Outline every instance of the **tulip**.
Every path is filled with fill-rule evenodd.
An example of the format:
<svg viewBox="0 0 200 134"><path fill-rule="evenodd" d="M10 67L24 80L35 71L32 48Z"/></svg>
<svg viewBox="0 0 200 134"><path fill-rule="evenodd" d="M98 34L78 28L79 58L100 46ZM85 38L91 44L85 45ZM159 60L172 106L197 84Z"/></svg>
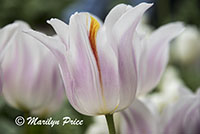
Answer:
<svg viewBox="0 0 200 134"><path fill-rule="evenodd" d="M200 132L200 127L199 129L200 123L200 89L198 90L196 94L190 93L185 88L187 94L183 94L181 98L177 101L177 103L173 105L166 108L161 119L161 123L160 129L161 127L160 133L165 134L199 134Z"/></svg>
<svg viewBox="0 0 200 134"><path fill-rule="evenodd" d="M151 36L146 39L137 32L137 26L141 20L143 13L153 4L142 3L135 7L123 4L120 4L113 8L107 16L105 20L104 24L97 18L88 13L76 13L70 17L69 25L57 19L51 19L48 23L52 25L56 32L62 42L56 42L53 38L37 32L31 31L26 31L26 32L39 40L53 52L59 62L66 89L66 92L68 99L73 107L79 112L86 115L109 115L125 109L134 101L136 94L147 92L157 85L167 63L168 59L169 42L180 33L183 29L182 23L174 23L166 25L153 32Z"/></svg>
<svg viewBox="0 0 200 134"><path fill-rule="evenodd" d="M55 110L56 110L61 106L63 98L64 89L64 85L62 81L58 65L56 60L53 55L49 51L49 50L42 46L40 42L34 38L22 32L24 30L30 29L28 25L23 22L16 22L8 26L10 30L5 31L2 36L8 39L6 43L7 49L2 57L2 61L3 85L3 95L8 103L15 108L27 112L31 113L35 111L40 115L44 115L51 114Z"/></svg>
<svg viewBox="0 0 200 134"><path fill-rule="evenodd" d="M33 31L29 31L30 34L39 40L51 50L57 58L60 64L66 87L67 96L73 107L80 112L87 115L96 115L107 114L122 110L129 106L135 98L136 90L139 89L145 91L153 88L158 82L168 60L168 54L169 42L183 30L183 25L180 23L174 23L163 26L156 31L147 39L141 39L137 33L136 28L143 14L152 4L147 4L143 3L135 7L133 7L121 4L113 8L105 19L105 23L103 24L97 19L88 13L75 13L70 19L69 25L57 19L51 19L48 23L52 25L63 43L58 43L52 38Z"/></svg>

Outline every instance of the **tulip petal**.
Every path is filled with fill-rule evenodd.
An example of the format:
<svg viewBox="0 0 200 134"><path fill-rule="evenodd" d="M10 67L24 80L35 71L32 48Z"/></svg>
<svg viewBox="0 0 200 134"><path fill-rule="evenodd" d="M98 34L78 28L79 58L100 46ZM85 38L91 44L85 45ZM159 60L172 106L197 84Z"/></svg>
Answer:
<svg viewBox="0 0 200 134"><path fill-rule="evenodd" d="M143 14L148 8L152 6L152 4L142 3L135 7L129 6L131 5L120 4L115 7L110 11L105 20L104 26L106 30L106 33L109 38L108 38L109 43L113 48L116 53L117 53L116 42L115 44L114 40L120 40L123 34L129 34L124 32L131 31L134 33L135 28L139 22ZM131 28L133 29L130 29Z"/></svg>
<svg viewBox="0 0 200 134"><path fill-rule="evenodd" d="M195 98L197 99L193 101L195 101L189 109L188 108L186 114L185 112L185 117L183 121L183 126L185 134L191 134L189 133L195 134L199 134L200 132L200 127L199 129L200 123L200 96L199 98Z"/></svg>
<svg viewBox="0 0 200 134"><path fill-rule="evenodd" d="M69 38L68 40L69 36L68 33L69 35L69 26L60 20L59 20L55 18L56 19L51 19L46 22L48 23L53 27L57 34L59 36L61 40L65 45L68 50L69 47Z"/></svg>
<svg viewBox="0 0 200 134"><path fill-rule="evenodd" d="M114 25L113 28L114 33L117 34L114 36L117 36L116 39L121 39L121 38L125 33L126 35L128 31L132 33L130 36L132 37L134 36L131 36L134 32L136 28L136 27L140 21L142 16L143 16L144 12L154 4L152 4L142 3L134 7L131 7L127 6L128 10L120 17Z"/></svg>
<svg viewBox="0 0 200 134"><path fill-rule="evenodd" d="M143 44L138 44L143 46L140 48L143 49L139 51L142 51L139 56L140 57L138 62L139 66L138 65L139 71L139 86L138 93L136 94L146 93L153 89L157 84L158 83L163 72L167 64L168 60L169 42L183 31L183 24L178 22L177 23L173 23L163 26L157 30L146 40L144 40Z"/></svg>
<svg viewBox="0 0 200 134"><path fill-rule="evenodd" d="M118 111L125 108L130 105L135 97L136 92L137 88L137 77L136 58L135 51L134 51L132 42L136 28L143 14L152 4L146 4L142 3L142 4L130 9L120 17L118 21L114 24L113 29L114 40L113 43L114 44L117 51L118 63L119 70L120 84L120 101L119 106L117 110Z"/></svg>
<svg viewBox="0 0 200 134"><path fill-rule="evenodd" d="M120 88L118 68L118 62L117 57L114 51L111 46L110 46L106 40L106 38L105 29L101 29L98 31L97 40L96 38L97 44L98 56L99 60L101 75L102 82L103 88L103 93L105 97L106 103L107 108L111 110L111 112L114 112L118 106L119 102L119 92Z"/></svg>
<svg viewBox="0 0 200 134"><path fill-rule="evenodd" d="M0 48L0 61L1 61L3 56L5 52L8 48L9 46L7 45L9 41L10 41L14 34L16 34L16 30L18 26L17 24L11 24L13 25L8 25L0 30L0 45L1 43Z"/></svg>
<svg viewBox="0 0 200 134"><path fill-rule="evenodd" d="M199 134L200 130L199 128L200 120L200 108L199 110L200 104L200 98L197 93L196 95L192 94L189 94L182 97L173 105L168 106L165 110L160 120L161 127L160 133L166 134L170 134L174 133L179 134Z"/></svg>
<svg viewBox="0 0 200 134"><path fill-rule="evenodd" d="M69 61L70 63L70 58L71 58L69 53L65 48L65 47L60 41L53 38L45 35L41 33L31 30L27 31L29 32L26 31L26 33L35 38L38 40L52 52L57 59L59 63L59 66L62 77L63 78L66 91L68 98L68 99L70 102L74 107L77 111L81 111L80 110L76 101L75 100L73 95L71 94L75 94L73 92L74 89L73 84L73 79L71 75L69 70L70 70L68 63Z"/></svg>
<svg viewBox="0 0 200 134"><path fill-rule="evenodd" d="M25 30L27 31L23 31L27 34L28 34L33 37L37 39L38 40L52 52L59 61L62 61L63 59L63 55L66 55L66 47L58 40L52 37L48 36L45 35L45 34L32 30Z"/></svg>
<svg viewBox="0 0 200 134"><path fill-rule="evenodd" d="M109 29L113 27L113 26L116 22L127 10L127 5L123 4L120 4L116 6L109 12L110 13L106 16L104 24L106 27L106 29Z"/></svg>
<svg viewBox="0 0 200 134"><path fill-rule="evenodd" d="M0 45L1 43L0 48L0 62L2 62L3 57L5 54L5 53L9 47L9 45L7 45L9 41L10 41L14 34L16 34L16 30L18 26L17 24L11 24L6 26L0 30ZM2 72L0 67L0 94L2 90Z"/></svg>
<svg viewBox="0 0 200 134"><path fill-rule="evenodd" d="M79 112L83 113L85 110L85 114L89 115L100 114L104 114L108 112L105 102L106 104L105 99L102 93L102 90L100 82L100 73L98 63L96 48L95 44L89 44L93 41L93 37L90 37L90 32L92 31L88 31L88 26L90 26L89 22L93 23L97 23L95 22L91 22L94 20L90 20L90 15L86 13L79 13L81 14L76 14L71 17L69 26L70 32L70 56L69 60L70 64L70 69L72 73L74 84L73 82L74 89L70 89L68 90L72 90L73 94L68 94L68 96L74 96L74 98L73 99L82 110Z"/></svg>
<svg viewBox="0 0 200 134"><path fill-rule="evenodd" d="M0 66L0 94L1 96L2 88L2 71Z"/></svg>
<svg viewBox="0 0 200 134"><path fill-rule="evenodd" d="M153 115L149 109L139 100L136 99L133 103L134 104L131 104L129 108L122 112L122 116L124 120L122 120L122 125L121 132L127 134L156 134L157 132L157 124L155 119Z"/></svg>
<svg viewBox="0 0 200 134"><path fill-rule="evenodd" d="M41 117L45 117L53 113L58 110L61 106L62 105L65 93L64 90L64 85L62 79L61 81L61 77L58 66L55 65L54 62L55 59L53 56L54 55L46 55L48 56L44 56L44 62L42 63L41 64L39 68L41 69L37 72L37 78L34 83L33 87L35 88L33 89L37 89L41 88L38 86L41 85L43 81L43 79L45 79L46 74L52 74L53 77L50 80L50 78L48 79L52 82L49 84L48 83L49 89L51 88L54 89L53 95L52 95L53 97L49 100L48 105L44 105L41 107L32 111L33 115L40 115ZM49 60L50 56L53 58L54 58L54 60ZM48 64L48 69L46 69L46 67ZM52 71L50 72L46 71L48 70ZM54 61L52 62L50 61ZM56 89L58 90L55 90Z"/></svg>
<svg viewBox="0 0 200 134"><path fill-rule="evenodd" d="M161 125L164 125L162 126L161 127L161 133L166 134L170 134L174 133L178 134L182 134L184 131L181 124L182 124L183 118L185 113L182 111L186 111L189 107L192 104L189 101L185 100L184 101L175 107L172 108L172 107L166 110L165 111L163 117L161 119Z"/></svg>

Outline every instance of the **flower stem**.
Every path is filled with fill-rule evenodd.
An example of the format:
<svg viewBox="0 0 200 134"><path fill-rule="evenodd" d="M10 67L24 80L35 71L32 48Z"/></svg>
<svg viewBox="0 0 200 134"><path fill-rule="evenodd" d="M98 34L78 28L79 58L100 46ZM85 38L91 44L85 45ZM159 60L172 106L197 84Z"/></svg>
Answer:
<svg viewBox="0 0 200 134"><path fill-rule="evenodd" d="M106 115L105 115L108 127L109 133L110 134L116 134L115 129L113 117L113 114L108 114Z"/></svg>

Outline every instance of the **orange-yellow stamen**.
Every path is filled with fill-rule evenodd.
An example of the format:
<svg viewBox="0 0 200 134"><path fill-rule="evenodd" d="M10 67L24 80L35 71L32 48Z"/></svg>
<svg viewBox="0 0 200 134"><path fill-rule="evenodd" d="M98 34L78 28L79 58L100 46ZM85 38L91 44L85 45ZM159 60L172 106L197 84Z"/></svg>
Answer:
<svg viewBox="0 0 200 134"><path fill-rule="evenodd" d="M90 44L95 58L97 66L99 73L100 83L102 87L102 82L101 75L100 66L98 56L96 45L96 39L97 33L100 27L100 25L98 21L93 17L91 15L91 21L90 25L89 38Z"/></svg>
<svg viewBox="0 0 200 134"><path fill-rule="evenodd" d="M99 73L99 77L101 89L103 103L103 107L101 108L102 112L107 113L108 109L107 111L106 105L106 101L104 96L104 92L102 80L100 65L98 57L97 49L96 44L96 39L97 33L100 27L100 24L99 23L95 18L91 16L90 28L89 33L89 39L92 50L96 61L97 67Z"/></svg>

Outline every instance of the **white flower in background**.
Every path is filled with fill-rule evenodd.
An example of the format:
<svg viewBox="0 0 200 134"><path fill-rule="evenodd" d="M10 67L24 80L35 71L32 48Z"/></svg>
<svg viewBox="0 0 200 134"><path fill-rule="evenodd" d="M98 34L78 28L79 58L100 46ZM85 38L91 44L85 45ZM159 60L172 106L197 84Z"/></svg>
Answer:
<svg viewBox="0 0 200 134"><path fill-rule="evenodd" d="M12 106L23 111L37 114L43 116L49 115L58 109L61 105L63 101L64 93L64 87L62 79L60 74L58 65L54 57L49 50L42 46L40 42L34 38L21 31L30 29L28 25L23 22L16 22L13 24L7 25L10 29L6 31L0 36L0 40L7 40L6 45L7 45L7 49L2 57L2 68L3 76L2 74L3 80L3 95L8 103Z"/></svg>
<svg viewBox="0 0 200 134"><path fill-rule="evenodd" d="M173 45L172 46L172 58L178 62L185 63L183 64L188 64L195 61L195 60L200 59L200 32L197 27L193 26L187 26L182 34L176 39L175 40Z"/></svg>
<svg viewBox="0 0 200 134"><path fill-rule="evenodd" d="M164 107L170 103L172 103L176 101L180 96L180 92L179 89L184 86L184 83L179 77L177 69L169 65L164 73L162 78L160 82L158 87L160 90L158 92L145 96L142 97L142 101L143 100L151 105L152 105L159 111L157 112L161 112ZM153 110L155 110L154 108ZM151 102L148 102L149 101Z"/></svg>

